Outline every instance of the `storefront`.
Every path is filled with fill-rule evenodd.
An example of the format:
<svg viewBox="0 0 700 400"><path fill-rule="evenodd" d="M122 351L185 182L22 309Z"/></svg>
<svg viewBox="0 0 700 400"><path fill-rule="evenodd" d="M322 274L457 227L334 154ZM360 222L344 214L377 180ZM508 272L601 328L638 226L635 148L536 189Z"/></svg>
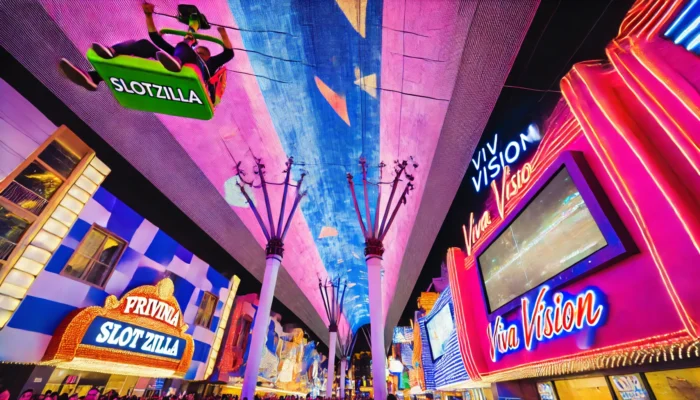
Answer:
<svg viewBox="0 0 700 400"><path fill-rule="evenodd" d="M0 79L0 111L18 133L35 138L31 143L10 141L10 148L25 157L3 161L3 175L0 181L0 210L2 228L0 259L0 376L13 397L27 389L84 395L90 387L138 395L184 390L185 381L202 380L211 375L240 280L235 275L228 279L100 185L112 172L78 136L65 126L56 127L17 91Z"/></svg>
<svg viewBox="0 0 700 400"><path fill-rule="evenodd" d="M473 210L463 229L465 248L448 251L448 263L460 352L470 380L491 385L494 398L533 399L673 399L700 398L700 293L697 289L700 260L700 170L700 134L700 60L686 40L700 9L695 2L666 2L638 1L624 20L618 37L607 48L608 61L579 63L561 80L562 99L546 119L523 125L520 132L492 134L476 152L467 176L473 178L474 189L489 198Z"/></svg>
<svg viewBox="0 0 700 400"><path fill-rule="evenodd" d="M184 332L189 328L183 321L179 305L174 295L174 285L170 279L166 278L154 286L142 286L130 291L119 301L114 295L108 297L103 307L88 307L74 313L61 323L50 342L41 364L53 366L63 369L87 370L96 372L103 371L133 376L182 377L186 372L192 359L194 344L192 337Z"/></svg>

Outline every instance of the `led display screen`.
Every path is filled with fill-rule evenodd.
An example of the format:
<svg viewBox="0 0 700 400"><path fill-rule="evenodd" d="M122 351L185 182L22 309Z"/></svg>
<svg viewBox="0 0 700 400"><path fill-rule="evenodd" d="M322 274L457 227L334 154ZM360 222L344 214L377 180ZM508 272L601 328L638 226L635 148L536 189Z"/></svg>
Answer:
<svg viewBox="0 0 700 400"><path fill-rule="evenodd" d="M479 257L478 262L490 310L494 311L608 245L605 238L565 166L555 174L552 178L509 225L499 235Z"/></svg>
<svg viewBox="0 0 700 400"><path fill-rule="evenodd" d="M455 328L453 318L449 304L446 304L434 315L426 322L426 327L429 338L429 342L431 350L432 359L435 360L442 356L445 352L445 346L450 335Z"/></svg>

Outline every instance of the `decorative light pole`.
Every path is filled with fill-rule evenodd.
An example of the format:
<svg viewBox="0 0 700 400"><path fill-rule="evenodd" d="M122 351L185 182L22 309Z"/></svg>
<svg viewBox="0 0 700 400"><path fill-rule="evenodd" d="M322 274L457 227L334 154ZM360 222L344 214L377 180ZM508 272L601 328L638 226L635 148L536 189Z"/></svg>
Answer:
<svg viewBox="0 0 700 400"><path fill-rule="evenodd" d="M329 336L330 334L329 347L327 378L326 397L331 399L332 395L333 386L335 375L335 355L338 327L338 323L343 312L343 308L344 298L347 287L347 281L341 283L340 279L323 281L319 277L319 287L327 316L329 321Z"/></svg>
<svg viewBox="0 0 700 400"><path fill-rule="evenodd" d="M238 165L239 187L250 207L260 226L267 241L266 250L266 267L253 327L252 336L245 372L241 398L252 400L255 394L260 365L270 320L271 305L273 300L277 277L283 256L284 239L290 227L292 219L301 200L307 193L300 190L305 176L304 172L296 185L290 184L290 176L294 158L290 157L286 163L285 178L284 182L276 185L284 185L282 200L277 227L274 223L264 170L265 166L261 163L261 159L255 158L256 165L254 173L259 176L260 186L254 186L252 181L247 183L243 178L244 174L240 169L240 162ZM268 227L264 222L254 203L245 189L246 186L262 188L267 213ZM290 186L296 187L294 202L286 222L284 220L288 190Z"/></svg>
<svg viewBox="0 0 700 400"><path fill-rule="evenodd" d="M356 334L353 334L350 328L344 341L341 337L340 344L341 353L340 374L340 398L343 399L345 398L345 381L348 362L351 358L357 336Z"/></svg>
<svg viewBox="0 0 700 400"><path fill-rule="evenodd" d="M382 257L384 252L383 241L393 222L401 205L406 203L408 192L413 189L413 176L407 172L408 161L395 161L394 171L395 175L393 180L389 182L382 182L382 174L385 163L379 163L380 172L377 184L378 192L374 220L372 220L368 190L368 184L375 184L367 181L367 163L363 156L359 161L362 168L365 214L367 225L365 225L358 203L353 181L353 176L348 172L347 177L355 209L365 241L365 254L368 271L367 277L368 281L371 335L372 370L374 393L374 399L385 399L387 395L386 376L386 353L384 347L384 327L381 283ZM383 215L380 221L381 189L383 184L390 184L391 190ZM389 212L392 207L392 202L402 176L406 178L407 182L389 217ZM417 164L412 162L412 167L417 168Z"/></svg>

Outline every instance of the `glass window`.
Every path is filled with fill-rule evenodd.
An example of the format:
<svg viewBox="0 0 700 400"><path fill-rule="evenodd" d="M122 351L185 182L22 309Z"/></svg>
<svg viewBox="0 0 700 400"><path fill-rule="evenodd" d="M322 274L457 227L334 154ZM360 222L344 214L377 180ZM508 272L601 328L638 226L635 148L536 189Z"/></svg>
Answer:
<svg viewBox="0 0 700 400"><path fill-rule="evenodd" d="M685 369L644 373L651 390L657 399L672 400L700 399L700 368Z"/></svg>
<svg viewBox="0 0 700 400"><path fill-rule="evenodd" d="M60 143L58 141L54 140L40 153L39 158L48 165L64 177L68 177L77 165L80 160L80 158L74 154Z"/></svg>
<svg viewBox="0 0 700 400"><path fill-rule="evenodd" d="M556 390L560 400L612 400L614 399L611 393L605 377L601 376L593 377L555 381Z"/></svg>
<svg viewBox="0 0 700 400"><path fill-rule="evenodd" d="M627 400L651 400L651 399L645 387L639 374L631 374L627 375L622 375L610 376L610 381L618 399Z"/></svg>
<svg viewBox="0 0 700 400"><path fill-rule="evenodd" d="M14 214L4 207L0 206L0 260L6 260L14 249L17 243L30 225L30 222Z"/></svg>
<svg viewBox="0 0 700 400"><path fill-rule="evenodd" d="M93 225L65 267L62 273L69 276L88 282L99 287L103 287L107 279L116 265L126 245L124 241L111 234L107 231Z"/></svg>
<svg viewBox="0 0 700 400"><path fill-rule="evenodd" d="M38 162L34 161L25 168L3 191L0 195L5 198L36 215L40 214L50 199L62 184L63 180L39 164Z"/></svg>
<svg viewBox="0 0 700 400"><path fill-rule="evenodd" d="M60 178L36 162L31 162L14 180L26 188L45 199L49 200L61 185L62 181Z"/></svg>
<svg viewBox="0 0 700 400"><path fill-rule="evenodd" d="M203 297L198 309L195 319L195 325L201 326L206 328L210 328L211 323L218 301L218 297L209 292L204 292Z"/></svg>
<svg viewBox="0 0 700 400"><path fill-rule="evenodd" d="M549 382L538 382L537 385L539 395L541 400L558 400L556 393L554 389L554 385L551 381Z"/></svg>

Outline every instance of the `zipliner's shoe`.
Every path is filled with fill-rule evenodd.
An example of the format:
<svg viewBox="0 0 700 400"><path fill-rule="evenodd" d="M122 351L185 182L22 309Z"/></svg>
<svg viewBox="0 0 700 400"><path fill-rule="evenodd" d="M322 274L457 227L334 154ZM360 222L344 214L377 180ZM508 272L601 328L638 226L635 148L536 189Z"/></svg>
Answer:
<svg viewBox="0 0 700 400"><path fill-rule="evenodd" d="M74 83L90 91L97 91L97 85L90 76L79 68L75 66L66 59L62 58L59 63L59 68L64 75L70 80Z"/></svg>
<svg viewBox="0 0 700 400"><path fill-rule="evenodd" d="M111 59L115 57L115 55L111 48L108 47L98 43L92 43L91 47L94 52L99 56L104 59Z"/></svg>
<svg viewBox="0 0 700 400"><path fill-rule="evenodd" d="M162 64L164 68L172 72L180 72L182 68L180 61L175 57L163 51L159 51L156 53L156 57L161 64Z"/></svg>

